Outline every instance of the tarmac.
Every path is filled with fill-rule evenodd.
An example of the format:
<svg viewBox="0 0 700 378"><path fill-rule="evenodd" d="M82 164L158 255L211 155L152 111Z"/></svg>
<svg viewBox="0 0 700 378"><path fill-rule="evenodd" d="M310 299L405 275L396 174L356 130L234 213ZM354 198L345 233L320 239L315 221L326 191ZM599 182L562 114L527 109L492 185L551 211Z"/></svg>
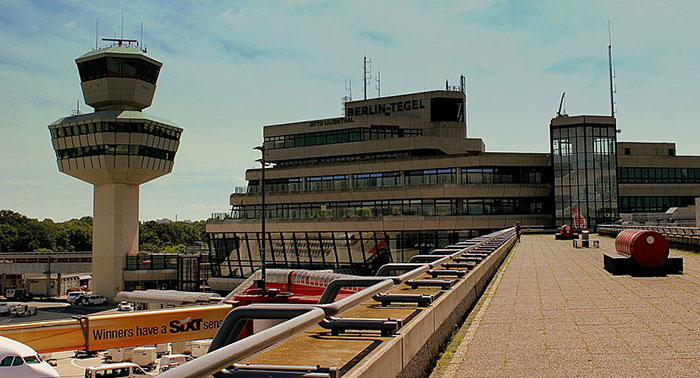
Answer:
<svg viewBox="0 0 700 378"><path fill-rule="evenodd" d="M494 377L627 376L700 377L700 254L672 250L671 255L684 257L684 274L658 277L613 276L603 269L603 252L614 253L614 238L592 236L600 242L600 249L574 249L571 241L555 241L553 235L524 235L520 243L505 262L481 299L453 340L430 377Z"/></svg>

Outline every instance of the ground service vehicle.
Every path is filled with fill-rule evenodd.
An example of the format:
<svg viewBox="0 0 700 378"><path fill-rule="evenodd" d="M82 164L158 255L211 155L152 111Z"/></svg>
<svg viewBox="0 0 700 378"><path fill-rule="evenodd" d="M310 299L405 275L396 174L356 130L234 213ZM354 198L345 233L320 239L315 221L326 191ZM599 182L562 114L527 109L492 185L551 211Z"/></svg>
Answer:
<svg viewBox="0 0 700 378"><path fill-rule="evenodd" d="M134 306L131 303L123 301L121 302L120 302L117 308L118 311L132 311L134 310Z"/></svg>
<svg viewBox="0 0 700 378"><path fill-rule="evenodd" d="M79 290L75 290L77 291L69 291L67 294L67 302L71 303L76 297L84 295L87 295L87 292Z"/></svg>
<svg viewBox="0 0 700 378"><path fill-rule="evenodd" d="M41 360L38 354L35 350L20 342L0 336L0 377L7 378L19 378L60 377L56 370L47 363Z"/></svg>
<svg viewBox="0 0 700 378"><path fill-rule="evenodd" d="M5 295L5 297L9 300L26 301L30 300L34 297L31 293L24 289L7 289Z"/></svg>
<svg viewBox="0 0 700 378"><path fill-rule="evenodd" d="M165 355L161 357L160 362L160 371L162 372L181 365L194 359L192 357L184 354L171 354L169 355Z"/></svg>
<svg viewBox="0 0 700 378"><path fill-rule="evenodd" d="M10 315L13 317L23 317L35 315L38 313L38 309L36 306L32 306L25 304L17 304L10 309Z"/></svg>
<svg viewBox="0 0 700 378"><path fill-rule="evenodd" d="M117 378L126 377L130 378L132 377L151 376L135 363L123 362L121 363L117 363L99 366L91 366L85 368L85 378Z"/></svg>
<svg viewBox="0 0 700 378"><path fill-rule="evenodd" d="M9 305L5 302L0 302L0 316L9 316L10 314L10 309Z"/></svg>
<svg viewBox="0 0 700 378"><path fill-rule="evenodd" d="M71 300L70 304L75 306L78 305L86 306L93 305L99 305L104 304L108 302L107 298L101 295L80 295L75 297Z"/></svg>

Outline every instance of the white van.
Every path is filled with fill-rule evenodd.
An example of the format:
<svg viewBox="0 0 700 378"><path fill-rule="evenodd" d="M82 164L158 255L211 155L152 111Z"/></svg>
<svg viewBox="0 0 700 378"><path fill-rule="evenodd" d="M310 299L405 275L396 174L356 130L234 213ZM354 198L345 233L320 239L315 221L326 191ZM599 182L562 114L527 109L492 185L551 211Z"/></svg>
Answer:
<svg viewBox="0 0 700 378"><path fill-rule="evenodd" d="M163 372L170 369L184 364L189 361L193 360L193 358L187 355L183 354L171 354L169 355L165 355L161 357L160 362L160 371Z"/></svg>
<svg viewBox="0 0 700 378"><path fill-rule="evenodd" d="M144 376L151 376L135 363L124 362L98 366L90 366L85 368L85 378L97 378L128 377L128 378Z"/></svg>
<svg viewBox="0 0 700 378"><path fill-rule="evenodd" d="M88 294L84 291L70 291L67 293L67 297L66 301L69 303L71 303L73 299L79 296Z"/></svg>

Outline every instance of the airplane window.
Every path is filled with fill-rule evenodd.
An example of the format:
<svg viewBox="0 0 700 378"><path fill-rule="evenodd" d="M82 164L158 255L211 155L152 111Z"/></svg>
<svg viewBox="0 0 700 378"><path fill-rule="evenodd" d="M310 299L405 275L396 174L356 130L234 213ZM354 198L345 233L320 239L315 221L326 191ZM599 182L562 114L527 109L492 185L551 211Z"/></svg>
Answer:
<svg viewBox="0 0 700 378"><path fill-rule="evenodd" d="M8 356L1 360L0 362L0 367L2 367L11 366L12 364L13 356Z"/></svg>
<svg viewBox="0 0 700 378"><path fill-rule="evenodd" d="M24 361L28 364L37 364L41 362L39 358L36 356L27 356L23 357Z"/></svg>
<svg viewBox="0 0 700 378"><path fill-rule="evenodd" d="M17 356L14 359L13 365L11 366L19 366L23 364L24 362L21 357Z"/></svg>

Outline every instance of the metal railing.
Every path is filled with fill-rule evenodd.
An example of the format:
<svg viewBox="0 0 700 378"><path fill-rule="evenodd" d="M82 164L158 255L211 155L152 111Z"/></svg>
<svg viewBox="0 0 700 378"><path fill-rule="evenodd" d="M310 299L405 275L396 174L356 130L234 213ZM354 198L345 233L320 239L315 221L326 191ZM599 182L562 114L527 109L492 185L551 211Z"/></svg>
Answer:
<svg viewBox="0 0 700 378"><path fill-rule="evenodd" d="M226 317L215 337L207 354L174 369L164 372L160 377L201 377L219 373L232 366L237 362L302 331L317 324L327 328L335 322L343 322L334 316L378 296L399 284L416 284L419 280L413 280L425 273L436 273L434 269L446 263L466 258L461 256L484 246L497 244L495 250L516 236L513 227L440 249L433 250L430 255L422 255L413 262L385 264L373 277L342 278L330 282L318 304L254 304L233 309ZM253 319L284 319L285 321L260 332L239 340L241 334L246 322ZM336 301L335 298L342 287L366 287L361 290ZM427 284L451 282L438 280L422 280ZM401 272L392 276L383 275L390 272ZM359 319L347 319L351 322L355 322Z"/></svg>
<svg viewBox="0 0 700 378"><path fill-rule="evenodd" d="M676 237L681 238L700 239L700 227L684 227L664 226L642 225L599 225L597 229L598 233L605 234L613 234L615 235L620 232L627 229L636 229L654 231L666 236Z"/></svg>

